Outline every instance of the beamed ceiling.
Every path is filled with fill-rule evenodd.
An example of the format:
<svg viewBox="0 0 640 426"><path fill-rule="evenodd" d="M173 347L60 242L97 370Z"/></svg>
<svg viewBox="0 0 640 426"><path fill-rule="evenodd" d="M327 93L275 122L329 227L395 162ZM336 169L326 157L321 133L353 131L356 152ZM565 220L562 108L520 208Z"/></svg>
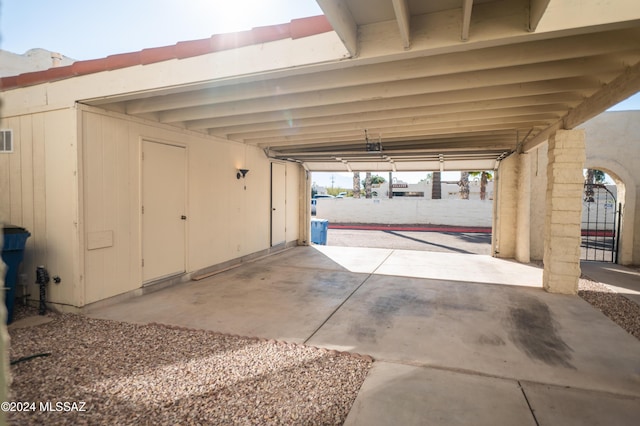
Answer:
<svg viewBox="0 0 640 426"><path fill-rule="evenodd" d="M311 171L481 170L494 168L499 160L514 152L527 151L541 143L556 129L570 129L638 91L640 87L640 23L636 20L606 25L540 30L547 13L558 13L553 1L385 0L317 0L350 55L339 61L191 85L177 90L152 92L122 100L111 100L113 108L138 117L174 125L258 147L274 158L300 162ZM109 108L106 101L92 102Z"/></svg>

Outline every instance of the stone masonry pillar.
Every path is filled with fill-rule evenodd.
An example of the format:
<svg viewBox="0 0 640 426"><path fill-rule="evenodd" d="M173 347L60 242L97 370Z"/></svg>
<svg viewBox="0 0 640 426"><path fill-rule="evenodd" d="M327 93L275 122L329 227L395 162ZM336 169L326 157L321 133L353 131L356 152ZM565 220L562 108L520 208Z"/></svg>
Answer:
<svg viewBox="0 0 640 426"><path fill-rule="evenodd" d="M549 138L548 154L546 204L546 211L544 235L544 259L543 286L546 291L554 293L576 294L578 289L578 280L580 276L580 251L581 229L582 196L584 180L583 171L585 156L584 130L559 130Z"/></svg>

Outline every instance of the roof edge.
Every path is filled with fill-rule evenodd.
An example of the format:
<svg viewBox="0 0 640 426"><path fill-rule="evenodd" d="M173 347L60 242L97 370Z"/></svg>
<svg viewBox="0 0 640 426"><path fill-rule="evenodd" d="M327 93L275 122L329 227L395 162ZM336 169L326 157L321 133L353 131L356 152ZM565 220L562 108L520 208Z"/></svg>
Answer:
<svg viewBox="0 0 640 426"><path fill-rule="evenodd" d="M143 49L139 51L111 55L104 58L76 61L71 65L0 78L0 91L45 83L78 76L130 67L140 65L146 65L176 59L183 59L228 50L290 38L293 40L334 31L324 14L316 16L292 20L288 23L253 28L251 30L232 33L216 34L209 38L178 42L174 45Z"/></svg>

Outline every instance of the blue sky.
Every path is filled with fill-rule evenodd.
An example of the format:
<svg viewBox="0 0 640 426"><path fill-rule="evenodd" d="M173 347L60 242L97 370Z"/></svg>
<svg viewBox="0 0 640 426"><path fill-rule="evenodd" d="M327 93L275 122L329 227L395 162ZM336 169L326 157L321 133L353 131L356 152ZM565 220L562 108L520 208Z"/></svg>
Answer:
<svg viewBox="0 0 640 426"><path fill-rule="evenodd" d="M115 54L174 44L180 41L207 38L214 34L246 30L254 27L284 23L297 18L323 14L315 0L0 0L0 48L12 52L21 54L32 48L44 48L77 60L95 59ZM640 93L610 110L640 109Z"/></svg>
<svg viewBox="0 0 640 426"><path fill-rule="evenodd" d="M76 60L84 60L105 57L109 55L174 44L180 41L207 38L214 34L246 30L254 27L284 23L297 18L323 14L315 0L0 0L0 48L12 52L21 54L32 48L42 48L60 53ZM640 93L610 110L640 109ZM417 181L425 177L427 173L408 173L404 177L408 182ZM320 174L314 174L321 184L330 185L331 173L321 179ZM350 180L349 174L333 174L335 178Z"/></svg>
<svg viewBox="0 0 640 426"><path fill-rule="evenodd" d="M179 41L206 38L214 34L247 30L254 27L288 22L292 19L323 14L315 0L0 0L0 48L21 54L32 48L44 48L78 60L94 59L114 54L173 44Z"/></svg>

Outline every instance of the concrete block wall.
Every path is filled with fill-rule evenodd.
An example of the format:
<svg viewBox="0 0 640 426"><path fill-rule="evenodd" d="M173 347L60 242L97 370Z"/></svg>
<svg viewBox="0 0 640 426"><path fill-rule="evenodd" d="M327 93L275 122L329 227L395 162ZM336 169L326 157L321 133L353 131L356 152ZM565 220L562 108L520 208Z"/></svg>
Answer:
<svg viewBox="0 0 640 426"><path fill-rule="evenodd" d="M397 187L393 189L395 194L406 192L415 192L424 194L419 198L431 199L432 191L432 182L423 181L418 183L408 184L406 188L401 188ZM441 183L441 198L451 200L460 199L460 188L458 184L454 182L446 181ZM480 200L480 185L479 178L472 178L469 183L469 200ZM388 198L388 181L381 184L376 184L372 186L373 194L373 198L385 199ZM493 180L487 182L485 190L487 200L493 199ZM327 194L327 188L323 187L316 187L318 193L323 194ZM403 195L396 195L397 198ZM360 178L364 181L363 177Z"/></svg>
<svg viewBox="0 0 640 426"><path fill-rule="evenodd" d="M520 262L528 264L531 260L530 254L531 238L531 228L530 224L531 210L531 177L530 173L531 163L530 158L528 154L518 154L518 161L519 172L518 177L518 201L516 231L515 252L515 259Z"/></svg>
<svg viewBox="0 0 640 426"><path fill-rule="evenodd" d="M582 212L582 200L584 181L583 169L585 160L584 135L584 130L559 130L549 139L548 150L547 182L546 203L543 286L547 291L556 293L575 294L577 290L580 273L580 224Z"/></svg>
<svg viewBox="0 0 640 426"><path fill-rule="evenodd" d="M529 252L531 261L542 261L544 256L544 233L541 231L544 229L546 213L547 163L547 154L548 148L546 143L538 148L526 154L529 162L531 163L529 169L530 191L530 213L529 217L530 223L530 245Z"/></svg>
<svg viewBox="0 0 640 426"><path fill-rule="evenodd" d="M496 183L497 191L497 199L496 212L494 220L494 232L492 240L492 251L497 257L506 258L514 258L516 253L517 219L518 208L519 172L519 159L517 155L512 155L501 161L497 174L497 179Z"/></svg>
<svg viewBox="0 0 640 426"><path fill-rule="evenodd" d="M469 226L492 227L492 200L430 200L419 198L402 198L398 197L391 199L356 199L350 198L316 199L316 218L326 219L331 223L399 224L425 224L459 226Z"/></svg>

